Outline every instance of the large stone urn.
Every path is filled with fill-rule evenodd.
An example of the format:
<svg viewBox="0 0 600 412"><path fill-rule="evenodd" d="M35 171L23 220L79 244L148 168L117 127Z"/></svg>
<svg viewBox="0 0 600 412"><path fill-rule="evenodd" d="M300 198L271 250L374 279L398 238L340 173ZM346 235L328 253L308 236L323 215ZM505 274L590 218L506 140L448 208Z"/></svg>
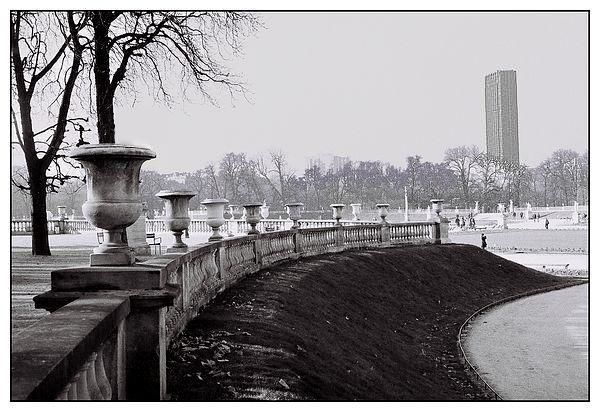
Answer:
<svg viewBox="0 0 600 412"><path fill-rule="evenodd" d="M75 149L71 152L70 157L80 162L85 169L87 189L87 200L82 207L84 217L93 225L108 232L104 242L94 250L90 257L90 266L109 266L130 265L134 263L135 258L127 243L123 241L123 230L135 222L142 212L141 196L139 191L141 166L146 161L156 157L155 153L150 149L134 146L115 144L90 144Z"/></svg>
<svg viewBox="0 0 600 412"><path fill-rule="evenodd" d="M305 205L302 203L290 203L285 205L289 217L293 222L291 229L297 229L300 227L298 223L298 221L301 217L301 213L302 207Z"/></svg>
<svg viewBox="0 0 600 412"><path fill-rule="evenodd" d="M379 211L379 215L381 219L381 224L384 225L388 225L388 223L386 220L386 218L388 214L388 209L390 205L386 203L380 203L382 204L377 204L376 206Z"/></svg>
<svg viewBox="0 0 600 412"><path fill-rule="evenodd" d="M263 219L267 219L269 215L269 206L266 205L266 202L263 202L262 206L260 208L260 214L262 218Z"/></svg>
<svg viewBox="0 0 600 412"><path fill-rule="evenodd" d="M209 237L208 241L218 241L223 239L223 236L219 233L219 229L225 222L224 211L225 213L225 207L228 203L227 199L220 198L218 199L206 199L200 203L207 208L207 224L213 229L213 234Z"/></svg>
<svg viewBox="0 0 600 412"><path fill-rule="evenodd" d="M186 190L174 191L163 190L156 194L156 196L165 200L165 209L166 213L164 219L166 228L173 233L175 239L173 244L167 249L167 253L186 253L188 246L181 239L184 231L188 229L191 220L188 212L189 200L197 194L195 192Z"/></svg>
<svg viewBox="0 0 600 412"><path fill-rule="evenodd" d="M330 206L332 209L333 213L333 217L336 221L336 226L341 226L341 222L343 209L345 206L345 204L331 204Z"/></svg>
<svg viewBox="0 0 600 412"><path fill-rule="evenodd" d="M442 199L431 199L431 202L432 210L436 215L438 219L441 217L441 213L443 208L443 204L444 200Z"/></svg>
<svg viewBox="0 0 600 412"><path fill-rule="evenodd" d="M256 229L256 225L260 222L261 218L260 213L260 209L262 205L261 203L250 203L244 205L246 223L250 224L251 228L248 232L249 235L254 234L259 234L260 232Z"/></svg>
<svg viewBox="0 0 600 412"><path fill-rule="evenodd" d="M231 212L233 215L233 219L240 219L242 216L244 211L242 206L238 205L230 205L229 207Z"/></svg>
<svg viewBox="0 0 600 412"><path fill-rule="evenodd" d="M360 219L359 215L361 211L361 206L363 206L359 203L354 203L356 204L350 204L351 208L352 208L353 220L355 221L359 221Z"/></svg>
<svg viewBox="0 0 600 412"><path fill-rule="evenodd" d="M63 218L64 220L67 216L66 211L66 206L57 206L58 218Z"/></svg>

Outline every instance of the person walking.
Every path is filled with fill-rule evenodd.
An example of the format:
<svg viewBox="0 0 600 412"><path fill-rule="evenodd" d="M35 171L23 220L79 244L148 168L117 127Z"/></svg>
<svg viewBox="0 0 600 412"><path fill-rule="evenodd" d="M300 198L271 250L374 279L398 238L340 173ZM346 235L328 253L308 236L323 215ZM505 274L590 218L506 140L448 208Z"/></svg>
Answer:
<svg viewBox="0 0 600 412"><path fill-rule="evenodd" d="M549 221L546 217L545 222L545 229L548 229L549 227Z"/></svg>
<svg viewBox="0 0 600 412"><path fill-rule="evenodd" d="M481 238L481 248L485 250L487 246L486 238L487 240L487 238L484 233L482 233Z"/></svg>

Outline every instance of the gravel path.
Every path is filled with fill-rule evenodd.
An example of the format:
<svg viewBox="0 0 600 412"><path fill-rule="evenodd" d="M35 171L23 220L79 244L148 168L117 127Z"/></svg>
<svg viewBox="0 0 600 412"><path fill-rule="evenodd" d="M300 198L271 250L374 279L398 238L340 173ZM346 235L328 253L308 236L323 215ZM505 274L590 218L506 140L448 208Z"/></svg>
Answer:
<svg viewBox="0 0 600 412"><path fill-rule="evenodd" d="M517 400L589 400L588 317L588 285L580 285L518 300L493 309L474 320L464 344L468 358L477 368L482 376L504 399Z"/></svg>

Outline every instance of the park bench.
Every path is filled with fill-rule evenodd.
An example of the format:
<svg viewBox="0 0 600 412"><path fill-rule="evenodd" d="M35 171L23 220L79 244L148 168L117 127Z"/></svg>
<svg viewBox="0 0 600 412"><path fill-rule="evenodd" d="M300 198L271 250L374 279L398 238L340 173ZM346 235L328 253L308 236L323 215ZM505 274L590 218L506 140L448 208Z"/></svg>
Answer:
<svg viewBox="0 0 600 412"><path fill-rule="evenodd" d="M154 254L156 254L160 255L161 253L161 237L157 237L156 238L155 233L147 233L146 236L146 240L149 246L153 246L154 250ZM97 232L97 235L98 243L101 244L104 242L104 232Z"/></svg>
<svg viewBox="0 0 600 412"><path fill-rule="evenodd" d="M157 237L156 238L155 233L148 233L147 232L146 237L147 242L149 245L154 247L154 254L156 254L160 255L161 253L161 237Z"/></svg>

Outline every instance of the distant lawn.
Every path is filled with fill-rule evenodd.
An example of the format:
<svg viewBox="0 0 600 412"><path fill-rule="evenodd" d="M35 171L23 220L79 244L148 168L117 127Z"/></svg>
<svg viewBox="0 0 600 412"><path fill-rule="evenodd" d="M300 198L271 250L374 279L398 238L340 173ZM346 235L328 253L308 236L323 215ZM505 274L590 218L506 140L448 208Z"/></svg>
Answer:
<svg viewBox="0 0 600 412"><path fill-rule="evenodd" d="M514 247L526 249L534 249L538 250L549 249L560 249L565 251L569 250L582 251L588 254L588 242L589 230L543 230L510 229L502 231L453 232L448 235L452 242L481 246L481 233L485 233L487 237L487 242L489 247L509 248Z"/></svg>
<svg viewBox="0 0 600 412"><path fill-rule="evenodd" d="M573 280L551 276L524 267L472 246L460 245L416 246L383 250L347 252L291 262L249 277L224 293L198 316L172 344L168 352L168 390L174 400L293 399L340 400L449 400L487 399L487 395L472 383L459 361L456 338L460 325L475 310L505 297L548 286L569 284Z"/></svg>

